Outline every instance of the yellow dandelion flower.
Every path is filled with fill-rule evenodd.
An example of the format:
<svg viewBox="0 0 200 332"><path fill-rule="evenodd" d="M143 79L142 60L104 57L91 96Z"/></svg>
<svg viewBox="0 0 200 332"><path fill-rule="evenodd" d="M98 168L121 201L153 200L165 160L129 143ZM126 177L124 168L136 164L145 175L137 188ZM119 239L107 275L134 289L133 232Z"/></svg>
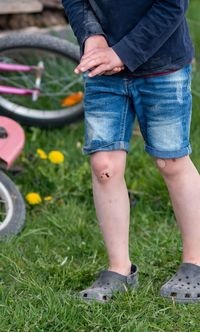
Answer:
<svg viewBox="0 0 200 332"><path fill-rule="evenodd" d="M47 196L43 198L45 199L43 200L48 201L50 201L54 198L51 196Z"/></svg>
<svg viewBox="0 0 200 332"><path fill-rule="evenodd" d="M59 151L54 150L56 151L51 151L48 155L48 157L51 162L55 164L60 164L64 162L64 157L63 153L62 153Z"/></svg>
<svg viewBox="0 0 200 332"><path fill-rule="evenodd" d="M43 159L47 159L47 154L41 149L37 149L37 151L36 151L40 158Z"/></svg>
<svg viewBox="0 0 200 332"><path fill-rule="evenodd" d="M78 141L76 144L77 149L78 148L81 148L82 144L81 146L81 142Z"/></svg>
<svg viewBox="0 0 200 332"><path fill-rule="evenodd" d="M27 197L25 197L29 204L32 205L40 204L42 202L42 198L41 197L38 193L32 192L29 193L25 196Z"/></svg>

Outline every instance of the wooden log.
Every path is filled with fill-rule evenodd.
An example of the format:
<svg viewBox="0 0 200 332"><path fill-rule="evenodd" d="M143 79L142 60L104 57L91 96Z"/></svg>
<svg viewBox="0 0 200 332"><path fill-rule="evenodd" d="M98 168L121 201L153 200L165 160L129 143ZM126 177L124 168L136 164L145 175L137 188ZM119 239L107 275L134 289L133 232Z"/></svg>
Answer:
<svg viewBox="0 0 200 332"><path fill-rule="evenodd" d="M44 7L45 8L55 9L59 9L63 10L63 6L61 2L61 0L40 0Z"/></svg>
<svg viewBox="0 0 200 332"><path fill-rule="evenodd" d="M38 0L0 0L0 14L3 15L7 14L24 13L28 13L41 12L43 9L43 4Z"/></svg>

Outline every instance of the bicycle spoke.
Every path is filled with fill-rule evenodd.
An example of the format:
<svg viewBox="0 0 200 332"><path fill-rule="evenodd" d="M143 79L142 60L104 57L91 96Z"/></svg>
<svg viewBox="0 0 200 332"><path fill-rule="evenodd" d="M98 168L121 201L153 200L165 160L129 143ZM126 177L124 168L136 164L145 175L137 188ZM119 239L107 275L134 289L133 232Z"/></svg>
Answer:
<svg viewBox="0 0 200 332"><path fill-rule="evenodd" d="M6 201L1 198L0 199L0 223L1 225L4 221L6 217L7 213L6 205Z"/></svg>
<svg viewBox="0 0 200 332"><path fill-rule="evenodd" d="M10 51L4 51L0 56L0 62L15 64L19 64L35 66L41 61L44 63L44 72L42 75L40 90L41 90L39 97L36 102L32 102L31 97L23 96L14 96L7 95L6 99L14 103L37 110L43 110L43 109L51 111L62 109L61 102L65 97L77 91L83 91L82 77L78 77L74 72L75 64L70 60L64 57L43 50L23 49L17 49ZM34 71L30 73L14 72L4 73L0 73L0 80L2 85L13 86L19 88L26 88L33 89L35 86L35 73Z"/></svg>

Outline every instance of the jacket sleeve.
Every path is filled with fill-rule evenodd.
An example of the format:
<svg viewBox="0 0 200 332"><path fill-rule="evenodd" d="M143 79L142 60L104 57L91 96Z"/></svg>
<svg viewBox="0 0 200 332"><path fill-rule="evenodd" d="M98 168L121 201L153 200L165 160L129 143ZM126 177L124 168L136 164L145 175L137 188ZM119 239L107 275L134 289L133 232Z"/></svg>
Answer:
<svg viewBox="0 0 200 332"><path fill-rule="evenodd" d="M106 36L102 29L102 28L89 3L88 0L62 0L62 3L65 10L65 12L69 20L69 22L78 41L81 49L81 53L83 53L84 45L85 40L89 37L93 35L104 35L105 39L107 37Z"/></svg>
<svg viewBox="0 0 200 332"><path fill-rule="evenodd" d="M113 49L121 59L124 64L132 71L136 70L139 66L143 64L155 54L177 29L183 20L188 6L189 0L155 0L152 6L134 28L118 42L112 46Z"/></svg>

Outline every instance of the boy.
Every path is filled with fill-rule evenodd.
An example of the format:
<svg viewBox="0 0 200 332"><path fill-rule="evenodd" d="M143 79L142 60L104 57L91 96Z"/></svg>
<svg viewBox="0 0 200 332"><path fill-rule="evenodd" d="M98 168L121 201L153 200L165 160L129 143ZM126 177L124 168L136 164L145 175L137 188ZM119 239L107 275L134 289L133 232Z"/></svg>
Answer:
<svg viewBox="0 0 200 332"><path fill-rule="evenodd" d="M191 64L194 54L185 16L190 0L62 0L70 22L81 48L81 61L74 71L78 74L83 73L85 84L85 141L84 152L91 155L91 163L94 201L97 216L103 235L109 259L108 269L102 272L94 284L79 294L86 300L108 301L111 297L114 291L124 291L127 286L137 287L138 269L130 260L128 246L129 222L129 201L124 176L126 157L135 116L137 116L145 143L145 149L155 160L158 168L167 186L177 221L180 227L183 244L183 261L175 276L161 288L161 296L173 298L178 302L198 302L200 298L200 177L189 156L191 152L189 137L192 104L191 97Z"/></svg>

